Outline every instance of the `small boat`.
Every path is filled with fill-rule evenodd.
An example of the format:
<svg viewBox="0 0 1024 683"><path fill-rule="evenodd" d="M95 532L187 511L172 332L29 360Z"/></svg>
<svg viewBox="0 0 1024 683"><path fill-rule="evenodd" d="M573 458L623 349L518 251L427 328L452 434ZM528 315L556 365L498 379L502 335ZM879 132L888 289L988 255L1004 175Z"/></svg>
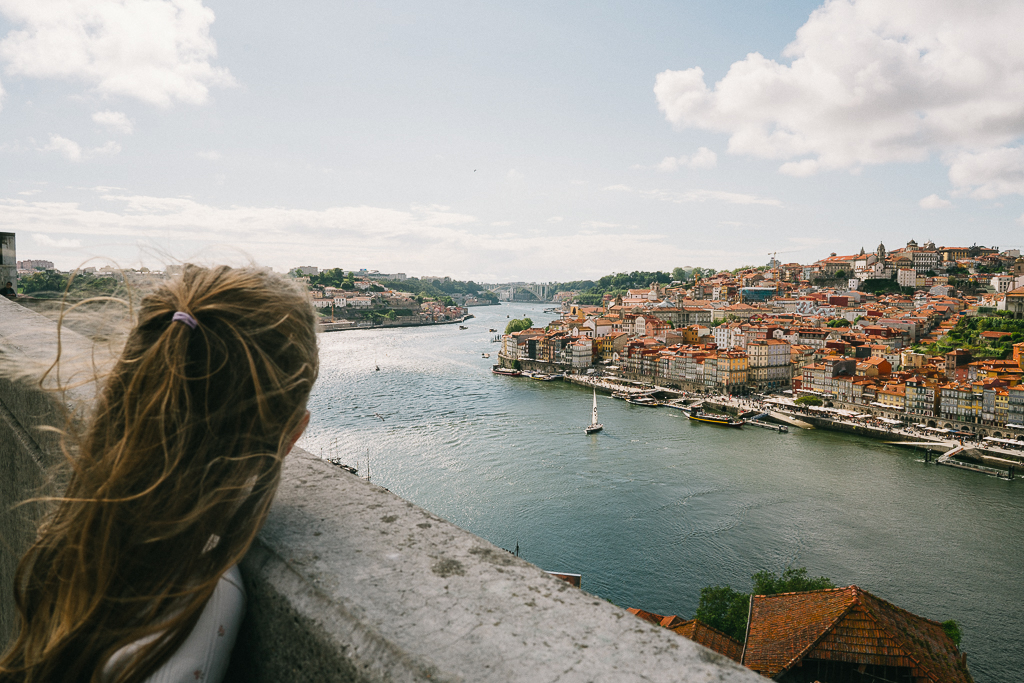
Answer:
<svg viewBox="0 0 1024 683"><path fill-rule="evenodd" d="M500 367L499 365L492 365L492 373L501 375L510 376L521 376L522 373L518 370L513 369Z"/></svg>
<svg viewBox="0 0 1024 683"><path fill-rule="evenodd" d="M482 353L482 358L489 358L490 356L490 354L488 353Z"/></svg>
<svg viewBox="0 0 1024 683"><path fill-rule="evenodd" d="M585 427L585 433L589 435L597 432L603 430L603 425L598 422L598 418L596 396L596 389L594 389L593 395L593 399L592 422L589 426Z"/></svg>
<svg viewBox="0 0 1024 683"><path fill-rule="evenodd" d="M651 396L638 396L636 397L631 397L626 399L626 402L635 405L651 407L657 407L662 404Z"/></svg>
<svg viewBox="0 0 1024 683"><path fill-rule="evenodd" d="M735 420L726 416L716 415L700 411L694 411L687 417L691 420L732 427L741 427L745 422L741 420Z"/></svg>
<svg viewBox="0 0 1024 683"><path fill-rule="evenodd" d="M459 325L459 329L462 330L467 330L468 328L468 327L463 325Z"/></svg>
<svg viewBox="0 0 1024 683"><path fill-rule="evenodd" d="M661 404L666 407L679 410L683 412L688 415L692 412L693 408L691 406L680 403L674 402L666 402Z"/></svg>
<svg viewBox="0 0 1024 683"><path fill-rule="evenodd" d="M490 328L488 331L492 333L497 332L497 330L493 328Z"/></svg>

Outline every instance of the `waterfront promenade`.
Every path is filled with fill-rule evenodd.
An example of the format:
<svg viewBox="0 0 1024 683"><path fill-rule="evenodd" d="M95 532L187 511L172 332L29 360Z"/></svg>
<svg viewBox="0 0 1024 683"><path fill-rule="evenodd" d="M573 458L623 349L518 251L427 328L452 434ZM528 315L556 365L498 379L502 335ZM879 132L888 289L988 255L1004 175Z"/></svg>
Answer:
<svg viewBox="0 0 1024 683"><path fill-rule="evenodd" d="M958 458L970 461L966 464L950 456L937 461L942 464L997 476L1013 476L1014 471L1024 467L1024 450L1014 450L976 436L948 436L950 430L922 427L921 423L907 424L902 421L847 409L797 405L793 399L781 397L742 397L683 391L611 375L578 373L565 375L565 381L621 396L655 395L660 398L697 400L707 406L745 418L766 414L777 422L804 429L815 428L850 433L882 440L890 444L949 455L956 448ZM931 456L925 455L926 461L931 462Z"/></svg>

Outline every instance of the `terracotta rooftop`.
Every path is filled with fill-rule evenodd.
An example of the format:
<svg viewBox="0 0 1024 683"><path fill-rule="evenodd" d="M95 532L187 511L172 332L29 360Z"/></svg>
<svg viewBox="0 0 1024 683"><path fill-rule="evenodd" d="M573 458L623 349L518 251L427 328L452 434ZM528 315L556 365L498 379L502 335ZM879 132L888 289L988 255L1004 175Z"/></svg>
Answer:
<svg viewBox="0 0 1024 683"><path fill-rule="evenodd" d="M664 616L636 608L630 608L627 610L642 619L669 629L686 638L739 662L742 654L742 644L720 631L696 619L684 621L675 615Z"/></svg>
<svg viewBox="0 0 1024 683"><path fill-rule="evenodd" d="M973 683L963 656L938 623L915 615L854 586L836 589L753 597L746 644L741 663L767 677L774 678L807 659L842 661L872 665L911 668L914 681L932 681L936 683Z"/></svg>
<svg viewBox="0 0 1024 683"><path fill-rule="evenodd" d="M680 635L738 662L741 660L743 645L726 634L696 619L693 619L669 628Z"/></svg>

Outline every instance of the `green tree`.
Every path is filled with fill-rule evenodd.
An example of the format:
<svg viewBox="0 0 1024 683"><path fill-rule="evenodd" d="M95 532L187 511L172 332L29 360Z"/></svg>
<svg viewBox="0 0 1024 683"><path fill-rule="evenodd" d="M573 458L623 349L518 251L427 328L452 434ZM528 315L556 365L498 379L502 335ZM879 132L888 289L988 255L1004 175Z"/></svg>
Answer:
<svg viewBox="0 0 1024 683"><path fill-rule="evenodd" d="M23 294L33 294L40 298L57 297L66 294L71 298L78 299L115 293L121 286L117 279L110 277L98 277L90 273L77 273L72 276L68 276L52 270L51 271L37 272L27 277L20 279L19 285Z"/></svg>
<svg viewBox="0 0 1024 683"><path fill-rule="evenodd" d="M680 281L686 280L686 271L681 267L675 267L672 271L672 276L673 280Z"/></svg>
<svg viewBox="0 0 1024 683"><path fill-rule="evenodd" d="M531 328L533 326L533 322L530 318L526 317L522 319L512 319L507 325L505 329L505 334L509 334Z"/></svg>
<svg viewBox="0 0 1024 683"><path fill-rule="evenodd" d="M49 271L38 272L26 277L21 278L18 282L23 293L28 294L40 292L49 292L62 293L66 290L68 282L68 277L56 271L48 270Z"/></svg>
<svg viewBox="0 0 1024 683"><path fill-rule="evenodd" d="M830 588L834 588L835 584L828 577L808 577L806 568L790 568L784 570L781 577L771 572L763 570L753 575L753 593L757 595L770 595L782 593L812 591Z"/></svg>
<svg viewBox="0 0 1024 683"><path fill-rule="evenodd" d="M727 634L742 643L745 641L747 620L749 608L750 594L741 593L726 585L724 586L711 586L702 588L695 618Z"/></svg>
<svg viewBox="0 0 1024 683"><path fill-rule="evenodd" d="M960 644L962 635L961 628L957 621L953 620L947 620L941 624L942 629L950 638L958 648Z"/></svg>
<svg viewBox="0 0 1024 683"><path fill-rule="evenodd" d="M821 406L824 402L819 398L811 396L803 396L795 400L797 405Z"/></svg>
<svg viewBox="0 0 1024 683"><path fill-rule="evenodd" d="M771 595L780 593L809 591L835 587L834 583L826 577L808 577L806 568L795 568L789 567L784 570L781 576L768 571L759 571L752 576L753 588L752 593L742 593L728 586L710 586L702 589L695 618L729 635L741 643L745 641L747 620L751 595Z"/></svg>

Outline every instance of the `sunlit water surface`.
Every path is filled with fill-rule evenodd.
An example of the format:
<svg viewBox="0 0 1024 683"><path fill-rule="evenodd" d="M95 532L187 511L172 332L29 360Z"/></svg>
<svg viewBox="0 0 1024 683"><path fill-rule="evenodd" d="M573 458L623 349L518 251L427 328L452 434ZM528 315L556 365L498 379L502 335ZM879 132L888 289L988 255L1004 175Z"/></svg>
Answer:
<svg viewBox="0 0 1024 683"><path fill-rule="evenodd" d="M520 548L521 556L545 569L582 573L584 588L621 606L692 617L702 585L725 583L747 592L754 571L805 565L812 575L827 575L840 585L855 584L924 617L961 622L970 669L979 683L1017 681L1024 668L1024 554L1019 526L1024 518L1024 484L923 463L918 454L867 439L815 430L781 434L750 427L738 430L691 422L676 410L635 406L599 395L599 413L606 430L590 437L582 433L590 418L591 393L575 385L496 376L489 372L499 350L487 328L503 329L509 318L528 315L538 324L553 318L539 305L507 304L477 308L465 331L454 325L321 334L321 375L310 402L311 424L300 445L313 453L340 457L365 475L368 460L373 481L505 549Z"/></svg>

